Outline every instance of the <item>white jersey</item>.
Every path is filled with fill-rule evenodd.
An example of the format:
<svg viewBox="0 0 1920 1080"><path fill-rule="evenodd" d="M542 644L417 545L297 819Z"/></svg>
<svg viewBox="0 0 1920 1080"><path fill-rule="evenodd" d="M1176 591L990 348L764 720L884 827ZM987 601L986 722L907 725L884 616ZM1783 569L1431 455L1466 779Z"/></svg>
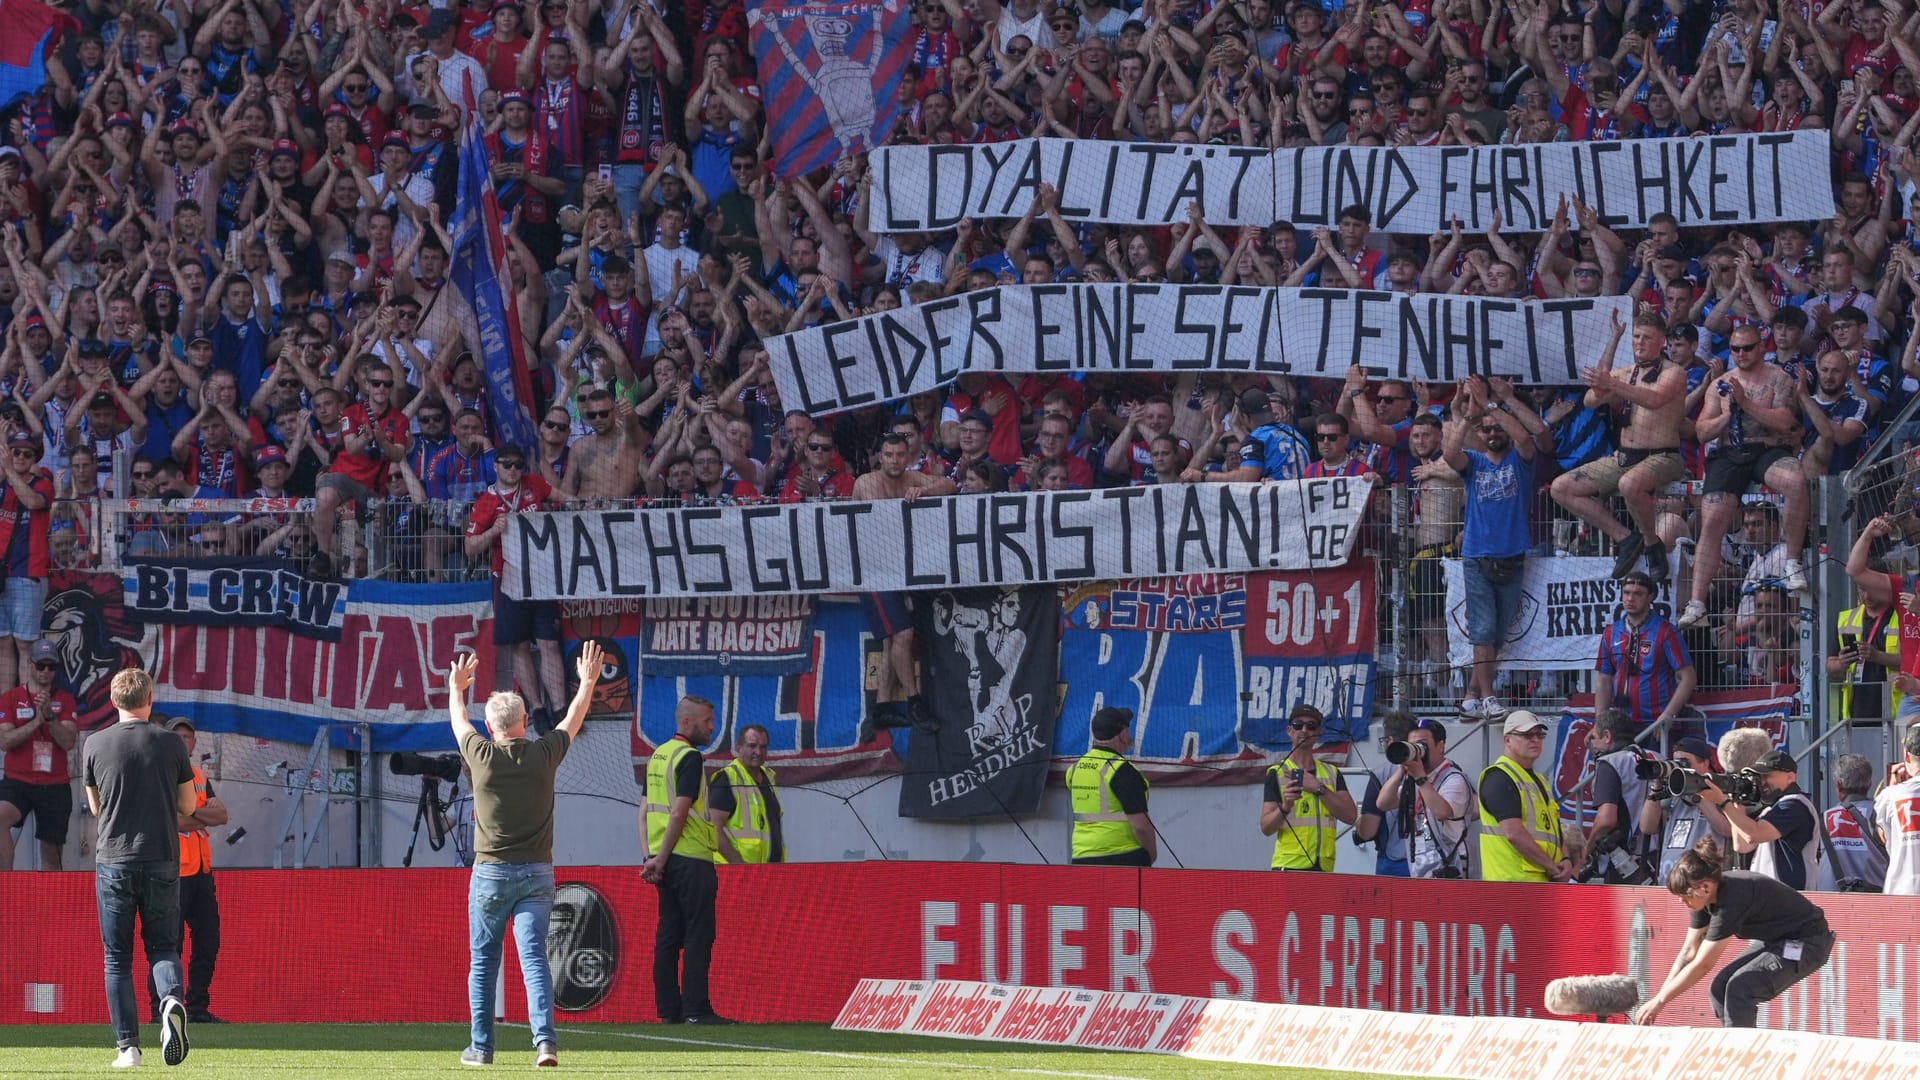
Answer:
<svg viewBox="0 0 1920 1080"><path fill-rule="evenodd" d="M1874 800L1873 819L1886 843L1889 858L1884 891L1889 894L1920 895L1920 778L1889 786Z"/></svg>

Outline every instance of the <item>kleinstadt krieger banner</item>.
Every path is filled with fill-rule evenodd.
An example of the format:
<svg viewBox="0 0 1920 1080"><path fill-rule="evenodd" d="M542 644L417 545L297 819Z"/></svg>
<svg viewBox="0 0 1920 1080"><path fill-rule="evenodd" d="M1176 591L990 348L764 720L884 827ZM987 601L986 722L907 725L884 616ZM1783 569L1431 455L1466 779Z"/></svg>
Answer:
<svg viewBox="0 0 1920 1080"><path fill-rule="evenodd" d="M1536 383L1571 384L1602 357L1613 321L1633 318L1631 297L1569 298L1541 301L1344 289L1296 289L1188 284L1056 284L989 288L782 335L768 341L771 367L784 403L817 416L906 397L946 385L965 373L1099 373L1229 371L1338 377L1355 364L1392 377L1452 383L1473 374L1501 375Z"/></svg>
<svg viewBox="0 0 1920 1080"><path fill-rule="evenodd" d="M1188 204L1196 204L1210 224L1267 226L1281 220L1306 228L1332 225L1348 205L1366 206L1375 230L1421 236L1444 230L1457 219L1467 231L1484 231L1499 217L1503 229L1537 233L1549 229L1562 196L1582 198L1609 228L1642 228L1656 213L1672 214L1682 227L1828 218L1833 212L1829 136L1821 130L1702 137L1496 146L1257 148L1043 139L980 144L887 146L874 149L869 225L875 233L948 230L962 219L1022 217L1043 182L1060 192L1060 213L1069 220L1152 226L1185 222Z"/></svg>
<svg viewBox="0 0 1920 1080"><path fill-rule="evenodd" d="M582 600L684 596L913 591L973 586L1008 586L1068 581L1339 566L1348 559L1371 485L1354 477L1257 484L1195 484L863 502L850 501L643 510L550 512L515 515L504 539L504 590L514 598Z"/></svg>

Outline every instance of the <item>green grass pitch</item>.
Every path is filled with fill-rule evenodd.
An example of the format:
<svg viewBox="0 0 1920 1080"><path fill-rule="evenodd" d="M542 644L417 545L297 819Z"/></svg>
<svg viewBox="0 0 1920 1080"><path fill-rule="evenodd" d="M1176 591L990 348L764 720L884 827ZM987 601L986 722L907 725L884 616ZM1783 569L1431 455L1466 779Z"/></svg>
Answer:
<svg viewBox="0 0 1920 1080"><path fill-rule="evenodd" d="M662 1078L771 1077L961 1080L970 1076L1060 1077L1087 1080L1171 1080L1229 1078L1272 1080L1332 1080L1357 1074L1207 1063L1160 1055L1060 1049L920 1037L837 1032L820 1025L742 1026L706 1031L681 1027L561 1024L561 1072L576 1077ZM378 1080L533 1071L530 1038L524 1025L497 1028L495 1064L488 1070L464 1067L457 1060L468 1039L465 1027L446 1025L197 1025L190 1029L190 1057L171 1070L160 1061L157 1027L142 1028L144 1059L140 1072L232 1080L273 1080L277 1078ZM112 1075L113 1038L105 1025L15 1026L0 1028L0 1074L10 1079Z"/></svg>

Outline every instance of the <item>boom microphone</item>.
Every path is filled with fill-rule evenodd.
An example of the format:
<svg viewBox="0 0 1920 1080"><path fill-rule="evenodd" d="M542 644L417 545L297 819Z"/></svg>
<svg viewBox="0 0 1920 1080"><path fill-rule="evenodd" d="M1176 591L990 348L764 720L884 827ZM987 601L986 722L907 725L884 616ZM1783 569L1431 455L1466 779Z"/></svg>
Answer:
<svg viewBox="0 0 1920 1080"><path fill-rule="evenodd" d="M1737 773L1754 764L1762 756L1774 748L1772 740L1764 730L1749 727L1732 729L1723 735L1719 742L1718 751L1722 766L1729 773Z"/></svg>
<svg viewBox="0 0 1920 1080"><path fill-rule="evenodd" d="M1545 1006L1548 1012L1562 1016L1592 1016L1604 1023L1607 1017L1629 1015L1640 1003L1640 991L1636 979L1623 975L1567 977L1550 981L1545 988Z"/></svg>

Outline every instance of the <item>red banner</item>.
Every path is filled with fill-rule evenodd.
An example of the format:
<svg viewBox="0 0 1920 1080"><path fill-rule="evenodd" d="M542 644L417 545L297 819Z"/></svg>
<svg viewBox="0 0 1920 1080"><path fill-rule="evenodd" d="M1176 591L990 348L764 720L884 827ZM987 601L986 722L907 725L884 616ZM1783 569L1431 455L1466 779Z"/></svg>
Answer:
<svg viewBox="0 0 1920 1080"><path fill-rule="evenodd" d="M714 992L720 1010L752 1022L832 1021L861 978L936 978L1224 997L1451 1015L1539 1016L1546 982L1567 975L1625 973L1663 980L1684 932L1686 912L1673 896L1651 889L1408 881L1350 876L965 864L864 863L722 868ZM466 874L452 870L220 871L222 946L212 1006L229 1019L258 1022L456 1022L465 1019ZM1841 941L1826 969L1762 1011L1766 1025L1869 1037L1920 1038L1920 1000L1912 968L1920 953L1920 899L1816 893ZM550 940L567 1020L629 1022L653 1018L650 970L656 898L630 868L561 868L561 901ZM0 1022L100 1023L106 1017L90 874L4 874L0 907L33 931L0 950L0 986L19 988L0 996ZM1671 1023L1711 1025L1704 988L1697 988L1665 1015ZM524 1017L524 1001L508 949L508 1016Z"/></svg>

